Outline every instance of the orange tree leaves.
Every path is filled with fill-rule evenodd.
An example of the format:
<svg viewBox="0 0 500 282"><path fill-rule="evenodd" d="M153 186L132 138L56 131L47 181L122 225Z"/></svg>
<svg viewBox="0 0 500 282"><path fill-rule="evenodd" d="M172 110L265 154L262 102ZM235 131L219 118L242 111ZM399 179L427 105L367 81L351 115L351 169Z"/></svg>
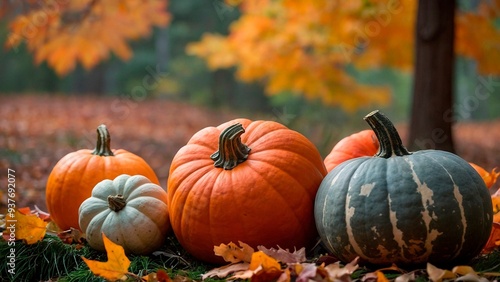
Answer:
<svg viewBox="0 0 500 282"><path fill-rule="evenodd" d="M417 0L401 1L362 0L325 2L320 0L302 1L285 0L281 1L260 0L258 1L244 1L239 5L242 11L240 19L233 23L228 36L206 34L199 42L190 44L187 48L187 53L204 58L211 69L237 66L237 77L244 81L264 81L267 93L271 95L286 91L298 93L312 99L320 99L327 104L340 106L347 110L352 110L373 104L387 104L390 98L388 89L380 86L360 85L350 73L350 68L367 69L384 66L388 66L407 71L413 67L414 29ZM458 11L457 16L457 53L477 60L481 73L500 73L499 61L491 58L499 58L498 46L500 38L494 22L500 1L483 1L474 11Z"/></svg>
<svg viewBox="0 0 500 282"><path fill-rule="evenodd" d="M121 279L126 275L129 274L128 269L130 265L130 261L125 254L123 247L114 243L106 237L107 236L103 233L103 238L104 244L107 254L108 261L104 262L96 261L87 259L83 256L82 258L92 272L96 275L104 278L110 281L115 281Z"/></svg>
<svg viewBox="0 0 500 282"><path fill-rule="evenodd" d="M364 41L364 24L375 16L363 14L364 5L359 1L325 3L319 0L307 1L261 1L245 1L241 5L243 13L240 19L231 26L230 36L206 35L200 42L188 45L187 52L205 58L212 69L237 65L237 76L244 81L266 80L266 92L272 95L285 91L299 92L312 99L321 99L327 104L340 105L349 110L353 110L360 106L366 106L373 103L386 104L389 100L389 91L385 88L355 84L355 79L345 71L345 67L353 63L358 55L358 42Z"/></svg>
<svg viewBox="0 0 500 282"><path fill-rule="evenodd" d="M137 39L150 33L153 26L166 26L169 21L169 16L166 11L167 0L130 0L126 1L116 0L77 0L79 1L46 2L15 18L10 25L10 32L6 44L7 48L15 48L22 42L26 43L28 49L34 53L36 64L45 61L60 75L66 74L75 68L76 64L80 62L84 68L89 69L108 57L111 51L125 61L132 56L132 52L127 43L128 40Z"/></svg>

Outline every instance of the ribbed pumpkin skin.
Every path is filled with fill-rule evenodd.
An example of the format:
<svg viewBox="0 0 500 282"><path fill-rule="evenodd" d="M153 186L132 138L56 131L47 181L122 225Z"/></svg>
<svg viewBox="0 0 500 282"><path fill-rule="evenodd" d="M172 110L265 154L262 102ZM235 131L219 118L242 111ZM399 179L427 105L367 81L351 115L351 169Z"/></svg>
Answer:
<svg viewBox="0 0 500 282"><path fill-rule="evenodd" d="M112 180L106 179L98 183L92 191L92 195L79 206L79 222L89 244L93 248L101 251L105 251L102 235L103 232L111 241L122 246L126 253L145 255L149 254L161 247L165 241L167 234L170 230L167 202L167 193L158 185L141 175L132 176L124 174ZM126 204L121 210L115 211L110 208L108 202L108 196L116 196L121 195Z"/></svg>
<svg viewBox="0 0 500 282"><path fill-rule="evenodd" d="M218 126L205 128L194 135L185 147L180 149L172 161L168 182L168 201L171 224L174 232L182 246L190 253L199 259L214 263L222 263L221 258L214 255L213 247L225 243L241 241L255 247L260 245L293 249L308 246L313 243L317 235L314 220L314 201L316 192L326 172L321 156L312 143L302 135L278 123L269 121L252 121L245 119L237 119ZM214 162L210 157L218 148L219 135L223 129L238 122L242 124L246 131L241 136L241 141L251 148L248 159L230 170L214 167Z"/></svg>
<svg viewBox="0 0 500 282"><path fill-rule="evenodd" d="M478 255L490 236L493 215L490 195L481 177L466 161L451 153L435 150L424 150L401 156L381 157L362 157L346 161L334 168L324 179L316 195L315 212L316 225L322 241L333 254L344 262L349 262L358 256L365 262L380 265L415 265L427 262L439 265L444 264L465 262Z"/></svg>
<svg viewBox="0 0 500 282"><path fill-rule="evenodd" d="M159 181L153 169L140 157L123 149L111 150L108 143L108 148L115 156L103 156L93 154L93 150L84 149L73 152L66 155L58 161L49 175L46 186L46 204L52 219L60 229L67 230L71 227L79 229L78 220L78 209L81 203L86 199L91 196L91 192L96 184L105 179L113 179L121 174L142 175L148 178L154 183L159 185Z"/></svg>
<svg viewBox="0 0 500 282"><path fill-rule="evenodd" d="M379 145L375 135L372 130L362 130L362 131L352 134L340 140L332 149L330 153L326 156L324 160L325 166L328 172L329 172L338 165L343 162L350 159L367 156L372 156L376 154L378 150Z"/></svg>

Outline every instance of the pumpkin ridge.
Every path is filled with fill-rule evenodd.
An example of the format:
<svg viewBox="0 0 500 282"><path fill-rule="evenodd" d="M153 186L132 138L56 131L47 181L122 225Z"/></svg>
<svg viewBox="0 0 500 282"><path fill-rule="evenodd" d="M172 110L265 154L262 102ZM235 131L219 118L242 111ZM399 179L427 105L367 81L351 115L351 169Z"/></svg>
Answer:
<svg viewBox="0 0 500 282"><path fill-rule="evenodd" d="M290 178L294 180L294 181L297 185L295 186L300 186L302 191L306 194L310 196L311 196L310 192L307 188L303 186L303 182L302 184L297 178L297 175L294 175L289 172L282 169L278 167L277 166L263 160L255 159L255 156L254 159L250 160L252 162L258 162L264 164L273 168L276 170L277 170L281 171ZM311 200L313 200L315 195L315 193L314 192L314 196L312 196ZM250 166L248 163L247 166ZM266 182L268 182L267 179Z"/></svg>
<svg viewBox="0 0 500 282"><path fill-rule="evenodd" d="M260 177L261 180L266 182L268 187L272 188L271 191L273 191L282 199L285 204L288 203L287 197L285 196L276 189L274 189L274 186L269 182L267 178L261 176L260 174L256 173L256 175ZM302 209L296 209L292 208L288 205L284 205L291 208L288 209L293 213L295 218L296 218L297 222L302 223L302 220L298 214L298 211ZM289 177L294 180L297 184L296 186L300 186L305 194L309 195L308 191L303 187L299 181L298 182L296 178ZM268 163L266 163L274 168L276 167ZM311 199L310 199L311 203L315 200ZM291 174L289 174L285 172L285 174L289 175ZM253 168L252 171L256 172ZM250 162L248 164L250 167ZM289 191L284 191L287 192Z"/></svg>
<svg viewBox="0 0 500 282"><path fill-rule="evenodd" d="M224 170L222 169L217 170L209 169L205 169L208 171L202 173L202 177L194 177L194 183L192 183L190 188L182 202L187 202L204 203L202 204L210 206L210 201L211 197L206 201L199 201L198 198L205 198L205 194L199 192L200 190L206 193L206 189L210 188L210 196L214 191L214 185L205 185L206 178L213 177L218 178ZM175 235L179 238L191 237L190 231L192 231L191 226L186 226L184 225L179 229L179 233ZM181 215L177 220L177 225L185 221L184 216L189 214L191 216L190 212L185 210L189 207L183 205L182 209L177 212ZM205 226L212 226L210 223L211 217L209 209L209 213L210 214L206 215L209 221L204 223ZM197 200L195 201L193 200L194 196ZM174 217L178 217L177 213ZM178 183L177 186L181 186ZM175 206L179 206L176 203ZM177 192L177 190L173 193Z"/></svg>
<svg viewBox="0 0 500 282"><path fill-rule="evenodd" d="M482 185L485 185L484 182L475 170L469 170L468 167L469 164L464 164L463 162L459 162L457 158L459 158L457 155L445 152L453 157L448 159L452 161L457 165L460 165L463 169L467 176L469 181L474 181L476 185L473 184L474 190L471 194L483 196L481 195L485 195L480 192ZM476 220L485 221L491 223L493 219L492 217L488 219L489 215L493 208L492 207L490 198L485 198L479 203L482 205L484 212L480 213L480 218L471 218L473 225ZM465 240L470 236L469 229L471 233L476 232L476 230L469 228L469 224L465 225L468 229L464 228L464 233L467 238ZM489 236L484 236L483 241L479 243L474 251L479 252L481 249L482 243L486 244L487 240ZM469 219L467 215L465 218L468 224L469 223ZM490 230L486 235L492 231ZM463 244L466 242L464 240Z"/></svg>
<svg viewBox="0 0 500 282"><path fill-rule="evenodd" d="M78 179L73 180L74 174L72 170L77 170L75 167L81 166L81 163L84 162L85 167L84 172L88 168L89 159L85 158L79 158L77 154L74 154L75 160L76 161L72 161L64 173L62 181L60 187L71 186L75 183L81 182L83 174L85 173L78 174ZM55 211L51 209L50 213L52 217L56 216L64 214L67 212L67 208L71 209L75 209L75 207L77 212L79 207L73 206L69 206L69 207L61 205L57 205L57 209ZM55 202L61 202L64 195L56 191L57 199ZM80 198L81 191L77 191L77 197ZM76 226L70 226L78 229L78 221ZM63 223L67 224L66 222Z"/></svg>
<svg viewBox="0 0 500 282"><path fill-rule="evenodd" d="M403 158L405 164L407 164L408 168L411 172L411 179L416 186L414 191L419 195L418 203L418 207L422 209L421 213L421 219L425 227L425 235L422 242L425 251L421 254L410 254L410 257L415 261L421 261L430 256L434 251L434 243L442 233L438 228L432 228L433 222L437 222L438 216L435 211L431 210L438 201L437 197L441 195L436 194L437 190L433 189L433 185L428 183L425 178L419 177L420 173L416 171L414 163L407 158ZM400 245L401 254L401 258L407 263L412 261L405 256L403 251L413 244L411 242L412 238L406 238L402 237L397 240L397 242L404 242L404 245ZM402 227L403 236L408 231L407 226ZM388 193L396 195L394 190ZM425 194L429 192L429 196Z"/></svg>
<svg viewBox="0 0 500 282"><path fill-rule="evenodd" d="M463 196L460 191L459 187L456 183L453 176L446 167L443 166L440 161L433 156L426 156L431 160L441 167L447 174L449 178L453 184L453 192L458 204L458 209L459 209L462 221L461 229L461 242L459 246L457 246L457 251L456 249L455 254L452 259L456 258L458 255L462 253L464 244L465 243L468 225L467 218L465 214L463 202ZM457 197L457 192L460 196L460 198ZM457 164L456 162L453 163Z"/></svg>
<svg viewBox="0 0 500 282"><path fill-rule="evenodd" d="M353 218L355 218L356 214L361 212L356 210L356 208L351 206L352 193L351 189L347 189L346 194L344 206L345 219L346 231L346 235L351 245L355 252L359 254L361 259L367 259L368 257L363 250L355 233L355 229L362 227L366 230L361 234L370 234L370 232L367 232L367 226L358 226L352 223ZM355 187L351 183L356 181L354 177L358 171L363 165L366 159L367 158L359 158L354 169L347 170L349 171L349 178L345 175L342 177L348 179L348 187ZM348 163L349 168L352 163ZM343 170L348 168L346 166ZM361 213L365 213L362 210ZM341 175L340 173L337 175Z"/></svg>
<svg viewBox="0 0 500 282"><path fill-rule="evenodd" d="M134 203L133 202L134 200L128 202L127 208L131 208L136 210L139 213L146 216L151 222L153 224L154 224L160 231L163 227L153 220L155 218L155 214L147 214L147 213L143 211L138 209L137 205ZM148 197L152 199L148 200L148 201L152 201L153 199L162 203L164 203L164 202L154 197ZM166 203L165 206L167 207Z"/></svg>
<svg viewBox="0 0 500 282"><path fill-rule="evenodd" d="M273 138L268 136L270 134L275 134L281 130L294 131L285 127L285 126L279 123L270 121L265 121L261 120L252 122L245 128L246 132L247 133L242 135L242 142L247 143L247 145L252 147L256 146L260 146L261 142L265 144L268 140ZM254 132L258 133L256 137Z"/></svg>

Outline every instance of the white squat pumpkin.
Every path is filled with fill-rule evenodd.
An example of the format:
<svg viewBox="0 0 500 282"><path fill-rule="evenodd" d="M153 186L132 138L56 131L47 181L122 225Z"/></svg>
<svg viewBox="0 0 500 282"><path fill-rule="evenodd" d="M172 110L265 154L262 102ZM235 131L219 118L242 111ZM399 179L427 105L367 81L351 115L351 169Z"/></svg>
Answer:
<svg viewBox="0 0 500 282"><path fill-rule="evenodd" d="M93 188L91 196L80 205L79 212L79 224L81 229L86 235L87 241L91 247L98 250L105 251L102 236L102 232L113 242L122 246L126 253L139 254L150 254L162 246L170 229L170 224L167 205L167 193L163 188L141 175L131 176L124 174L112 180L104 180L100 182Z"/></svg>

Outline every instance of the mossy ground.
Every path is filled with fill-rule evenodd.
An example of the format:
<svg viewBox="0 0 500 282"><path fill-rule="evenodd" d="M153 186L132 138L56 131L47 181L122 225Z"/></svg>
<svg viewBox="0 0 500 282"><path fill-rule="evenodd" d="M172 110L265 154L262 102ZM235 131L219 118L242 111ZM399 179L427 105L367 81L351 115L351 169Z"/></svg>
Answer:
<svg viewBox="0 0 500 282"><path fill-rule="evenodd" d="M82 256L93 260L107 261L106 254L92 249L85 244L64 244L57 236L47 235L41 242L31 245L27 245L17 241L15 247L15 274L8 273L9 267L5 262L0 265L0 281L96 281L105 281L91 272L81 258ZM177 281L201 281L201 275L216 266L205 264L193 258L182 248L174 237L170 237L165 245L157 252L149 256L140 256L130 255L131 265L128 270L140 277L164 268L171 278L178 277ZM495 251L490 254L478 257L470 265L478 272L500 272L500 251ZM9 255L12 247L5 241L0 239L0 257L5 258ZM363 275L376 269L361 268L352 275L353 280L361 279ZM428 281L427 272L423 269L414 271L417 281ZM395 279L401 273L386 273L386 278ZM316 257L323 249L315 249ZM137 281L131 277L128 281ZM315 258L311 258L313 262Z"/></svg>

